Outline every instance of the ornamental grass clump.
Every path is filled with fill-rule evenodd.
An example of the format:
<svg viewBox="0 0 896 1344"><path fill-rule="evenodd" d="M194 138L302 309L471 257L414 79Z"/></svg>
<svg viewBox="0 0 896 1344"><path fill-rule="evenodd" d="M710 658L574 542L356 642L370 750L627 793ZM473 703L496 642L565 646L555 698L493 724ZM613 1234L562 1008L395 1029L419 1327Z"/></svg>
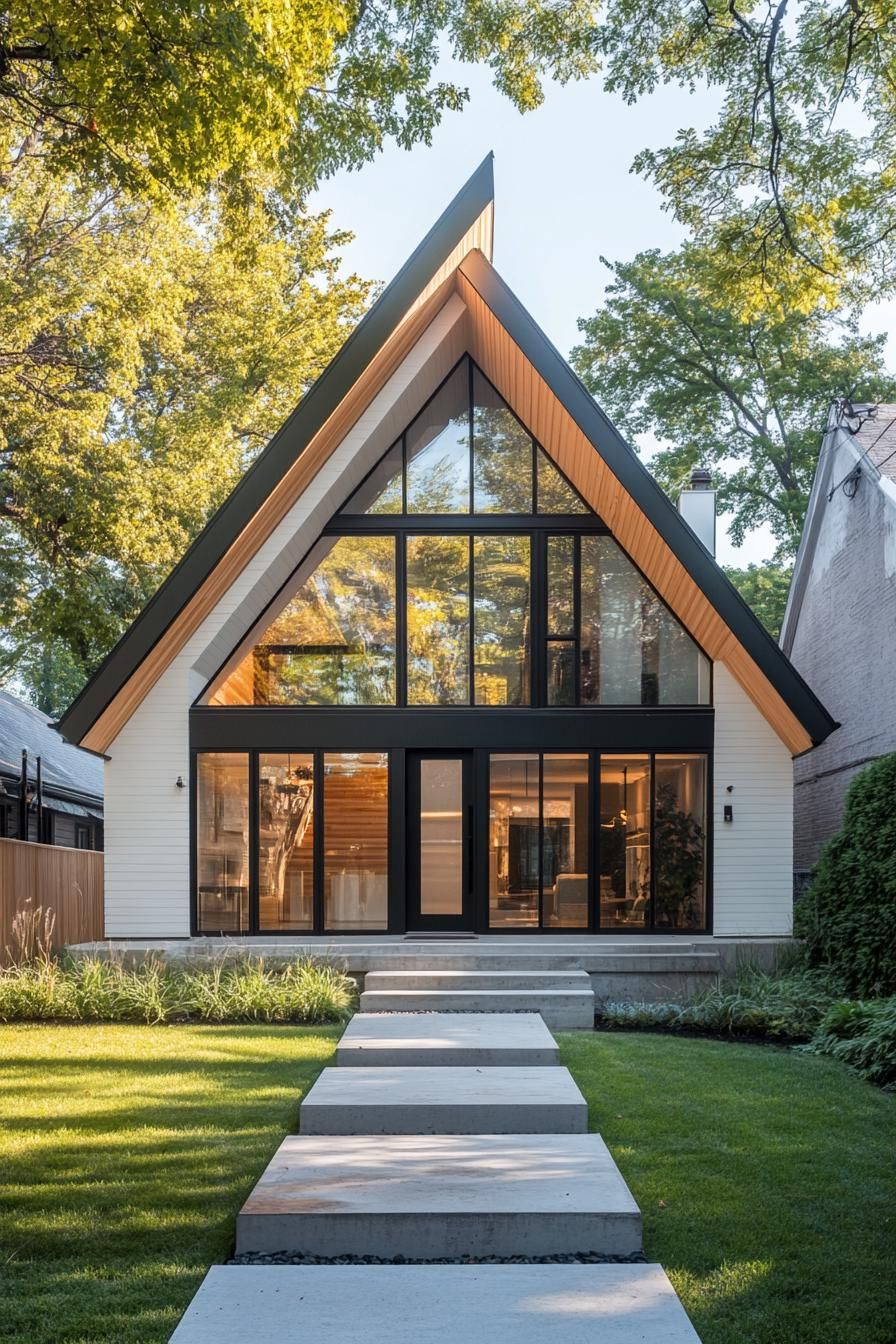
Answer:
<svg viewBox="0 0 896 1344"><path fill-rule="evenodd" d="M308 960L268 966L263 958L241 959L184 969L153 957L133 965L114 959L87 958L64 962L52 956L0 969L0 1021L93 1021L143 1023L151 1025L195 1021L323 1024L342 1021L350 1015L355 1003L355 985L340 969Z"/></svg>
<svg viewBox="0 0 896 1344"><path fill-rule="evenodd" d="M845 1001L833 1005L826 1014L808 1049L813 1053L831 1056L848 1065L870 1082L890 1090L896 1090L896 996L882 999L861 1001Z"/></svg>

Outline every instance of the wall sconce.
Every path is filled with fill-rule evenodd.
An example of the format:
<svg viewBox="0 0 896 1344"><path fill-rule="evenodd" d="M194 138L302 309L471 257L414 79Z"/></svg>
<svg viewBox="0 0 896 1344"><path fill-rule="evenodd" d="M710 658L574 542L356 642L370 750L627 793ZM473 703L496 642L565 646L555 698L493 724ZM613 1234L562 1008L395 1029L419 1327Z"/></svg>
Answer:
<svg viewBox="0 0 896 1344"><path fill-rule="evenodd" d="M186 785L181 775L178 776L175 782L175 787L179 789L185 789Z"/></svg>

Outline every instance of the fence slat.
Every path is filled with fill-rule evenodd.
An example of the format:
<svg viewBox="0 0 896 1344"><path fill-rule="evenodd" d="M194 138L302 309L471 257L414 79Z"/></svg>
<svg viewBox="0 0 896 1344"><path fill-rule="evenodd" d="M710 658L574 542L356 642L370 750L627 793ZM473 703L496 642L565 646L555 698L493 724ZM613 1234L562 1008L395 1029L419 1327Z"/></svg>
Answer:
<svg viewBox="0 0 896 1344"><path fill-rule="evenodd" d="M0 964L7 959L6 945L12 942L12 921L29 897L34 907L52 908L56 916L54 942L61 944L96 940L104 937L103 880L103 856L101 852L38 844L0 837Z"/></svg>

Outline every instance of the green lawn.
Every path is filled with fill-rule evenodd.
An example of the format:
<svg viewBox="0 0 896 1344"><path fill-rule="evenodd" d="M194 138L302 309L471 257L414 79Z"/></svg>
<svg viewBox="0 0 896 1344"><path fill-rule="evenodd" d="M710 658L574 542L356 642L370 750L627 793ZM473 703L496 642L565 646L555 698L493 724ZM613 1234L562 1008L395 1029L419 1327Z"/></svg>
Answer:
<svg viewBox="0 0 896 1344"><path fill-rule="evenodd" d="M561 1035L563 1057L589 1101L591 1128L601 1131L644 1213L646 1254L665 1266L704 1344L893 1344L896 1339L896 1161L896 1100L861 1082L838 1063L784 1050L656 1035L628 1034Z"/></svg>
<svg viewBox="0 0 896 1344"><path fill-rule="evenodd" d="M164 1344L209 1264L226 1257L232 1244L235 1213L285 1131L295 1128L298 1102L331 1054L341 1028L235 1027L18 1026L0 1028L0 1337L35 1344ZM602 1131L644 1211L647 1254L666 1266L705 1344L894 1344L892 1268L896 1246L896 1100L872 1089L833 1062L772 1049L631 1033L562 1036L563 1053L590 1103L592 1127Z"/></svg>
<svg viewBox="0 0 896 1344"><path fill-rule="evenodd" d="M160 1027L94 1026L13 1026L0 1030L0 1338L35 1344L157 1344L166 1341L208 1266L230 1253L236 1211L285 1132L295 1128L299 1101L331 1054L341 1028L188 1026Z"/></svg>

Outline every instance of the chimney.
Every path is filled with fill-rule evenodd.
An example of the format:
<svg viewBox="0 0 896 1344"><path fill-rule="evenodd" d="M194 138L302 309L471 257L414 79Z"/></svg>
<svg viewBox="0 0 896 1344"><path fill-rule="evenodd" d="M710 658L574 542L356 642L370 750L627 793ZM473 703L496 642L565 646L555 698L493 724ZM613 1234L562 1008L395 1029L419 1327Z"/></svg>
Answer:
<svg viewBox="0 0 896 1344"><path fill-rule="evenodd" d="M705 467L695 467L692 472L689 488L681 492L679 499L679 512L712 556L715 557L716 543L715 535L716 519L715 491L712 486L711 472Z"/></svg>

